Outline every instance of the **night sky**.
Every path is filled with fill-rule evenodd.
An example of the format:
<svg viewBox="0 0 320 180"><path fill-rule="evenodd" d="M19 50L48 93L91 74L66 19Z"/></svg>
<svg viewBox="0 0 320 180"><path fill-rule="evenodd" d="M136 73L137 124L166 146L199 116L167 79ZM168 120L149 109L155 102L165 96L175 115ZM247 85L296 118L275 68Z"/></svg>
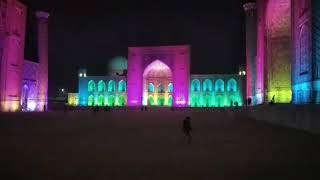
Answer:
<svg viewBox="0 0 320 180"><path fill-rule="evenodd" d="M74 0L21 0L28 8L28 21L26 39L25 58L30 60L37 61L36 26L34 14L35 10L44 10L50 12L49 43L49 92L51 96L55 94L58 88L64 88L72 92L77 92L77 70L81 67L87 68L89 75L105 75L109 59L118 56L127 56L127 47L132 46L146 46L191 44L191 73L196 74L227 73L237 73L239 66L245 64L245 15L242 4L251 0L235 0L211 1L216 4L205 4L201 1L196 2L180 1L155 1L151 0L144 2L132 1L114 1L88 0L84 1Z"/></svg>

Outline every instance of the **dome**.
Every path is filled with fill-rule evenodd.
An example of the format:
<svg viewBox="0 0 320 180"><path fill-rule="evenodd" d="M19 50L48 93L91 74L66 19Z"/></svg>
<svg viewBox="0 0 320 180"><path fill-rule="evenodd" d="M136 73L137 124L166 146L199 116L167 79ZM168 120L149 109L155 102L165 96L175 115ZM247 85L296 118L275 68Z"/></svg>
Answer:
<svg viewBox="0 0 320 180"><path fill-rule="evenodd" d="M127 59L124 57L118 56L113 58L112 58L110 62L109 61L108 69L108 73L111 75L115 75L117 73L121 74L122 73L124 72L122 71L127 69Z"/></svg>

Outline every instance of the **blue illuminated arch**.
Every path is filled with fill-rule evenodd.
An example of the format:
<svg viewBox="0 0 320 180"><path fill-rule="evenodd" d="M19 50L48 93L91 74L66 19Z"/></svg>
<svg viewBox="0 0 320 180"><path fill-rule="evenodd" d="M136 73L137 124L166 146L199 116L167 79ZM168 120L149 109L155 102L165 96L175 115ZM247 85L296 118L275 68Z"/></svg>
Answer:
<svg viewBox="0 0 320 180"><path fill-rule="evenodd" d="M224 92L224 81L222 79L218 79L215 83L215 91L218 92Z"/></svg>

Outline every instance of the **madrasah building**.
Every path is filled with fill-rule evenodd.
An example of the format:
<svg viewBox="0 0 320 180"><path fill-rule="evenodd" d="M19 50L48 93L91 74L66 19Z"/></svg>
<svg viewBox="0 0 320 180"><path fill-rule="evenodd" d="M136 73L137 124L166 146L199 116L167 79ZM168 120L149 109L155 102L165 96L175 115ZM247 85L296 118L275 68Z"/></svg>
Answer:
<svg viewBox="0 0 320 180"><path fill-rule="evenodd" d="M99 76L91 76L85 68L79 70L79 84L78 93L71 93L68 98L70 105L79 106L163 106L186 107L228 107L248 105L256 105L268 103L303 104L320 104L320 96L320 0L259 0L255 3L248 3L243 6L246 16L246 70L236 74L190 74L190 58L191 46L187 45L148 47L129 47L127 58L116 58L112 61L110 74ZM16 0L0 0L0 57L0 111L41 111L47 108L48 70L48 12L35 12L38 20L38 62L34 63L24 59L24 49L26 25L26 6Z"/></svg>

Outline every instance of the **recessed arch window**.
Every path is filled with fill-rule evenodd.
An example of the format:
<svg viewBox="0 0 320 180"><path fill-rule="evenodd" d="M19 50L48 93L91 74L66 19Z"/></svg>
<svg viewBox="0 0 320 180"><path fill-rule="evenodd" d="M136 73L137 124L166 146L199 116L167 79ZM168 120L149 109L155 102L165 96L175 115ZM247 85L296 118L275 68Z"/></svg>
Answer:
<svg viewBox="0 0 320 180"><path fill-rule="evenodd" d="M98 106L104 106L105 104L105 97L102 95L101 94L98 98Z"/></svg>
<svg viewBox="0 0 320 180"><path fill-rule="evenodd" d="M149 96L148 99L148 105L150 106L154 106L154 100L153 96Z"/></svg>
<svg viewBox="0 0 320 180"><path fill-rule="evenodd" d="M164 93L164 88L162 84L161 83L158 85L157 92L160 93Z"/></svg>
<svg viewBox="0 0 320 180"><path fill-rule="evenodd" d="M108 92L115 92L116 88L116 84L115 81L111 80L108 82Z"/></svg>
<svg viewBox="0 0 320 180"><path fill-rule="evenodd" d="M94 96L92 95L91 94L88 98L88 106L94 106Z"/></svg>
<svg viewBox="0 0 320 180"><path fill-rule="evenodd" d="M164 106L165 104L165 98L163 96L159 96L157 100L157 105L160 106Z"/></svg>
<svg viewBox="0 0 320 180"><path fill-rule="evenodd" d="M92 80L91 79L88 83L88 92L94 92L96 88L96 85L94 81Z"/></svg>
<svg viewBox="0 0 320 180"><path fill-rule="evenodd" d="M200 102L200 97L195 95L191 97L191 107L201 107Z"/></svg>
<svg viewBox="0 0 320 180"><path fill-rule="evenodd" d="M203 102L202 106L205 107L211 107L211 96L209 95L207 95L203 97Z"/></svg>
<svg viewBox="0 0 320 180"><path fill-rule="evenodd" d="M198 79L194 79L193 81L192 79L191 87L191 91L194 92L200 92L200 81Z"/></svg>
<svg viewBox="0 0 320 180"><path fill-rule="evenodd" d="M224 81L222 79L218 79L215 83L215 91L218 92L224 92Z"/></svg>
<svg viewBox="0 0 320 180"><path fill-rule="evenodd" d="M122 79L119 83L118 90L120 92L126 92L127 91L126 86L126 82L123 80Z"/></svg>
<svg viewBox="0 0 320 180"><path fill-rule="evenodd" d="M155 90L153 89L155 89L153 83L149 83L148 86L148 92L150 93L154 93Z"/></svg>
<svg viewBox="0 0 320 180"><path fill-rule="evenodd" d="M126 98L122 95L118 97L118 102L119 106L123 107L124 106L126 105Z"/></svg>
<svg viewBox="0 0 320 180"><path fill-rule="evenodd" d="M115 96L112 95L108 97L108 106L112 106L111 107L115 106Z"/></svg>
<svg viewBox="0 0 320 180"><path fill-rule="evenodd" d="M303 25L301 29L299 37L300 41L300 50L299 54L300 58L300 74L308 74L309 70L310 58L311 60L310 54L311 56L310 49L311 49L310 46L309 30L307 25Z"/></svg>
<svg viewBox="0 0 320 180"><path fill-rule="evenodd" d="M219 107L224 107L224 97L220 95L216 97L216 106Z"/></svg>
<svg viewBox="0 0 320 180"><path fill-rule="evenodd" d="M203 91L206 92L211 92L213 87L212 86L212 81L210 79L206 79L203 83Z"/></svg>
<svg viewBox="0 0 320 180"><path fill-rule="evenodd" d="M106 89L106 83L102 80L101 79L98 83L98 92L104 92Z"/></svg>
<svg viewBox="0 0 320 180"><path fill-rule="evenodd" d="M168 98L168 106L170 106L171 107L173 103L173 97L170 95Z"/></svg>
<svg viewBox="0 0 320 180"><path fill-rule="evenodd" d="M227 91L230 92L236 92L237 90L237 83L235 79L230 79L227 83Z"/></svg>
<svg viewBox="0 0 320 180"><path fill-rule="evenodd" d="M169 83L168 87L168 91L169 93L173 93L173 84L171 83Z"/></svg>

